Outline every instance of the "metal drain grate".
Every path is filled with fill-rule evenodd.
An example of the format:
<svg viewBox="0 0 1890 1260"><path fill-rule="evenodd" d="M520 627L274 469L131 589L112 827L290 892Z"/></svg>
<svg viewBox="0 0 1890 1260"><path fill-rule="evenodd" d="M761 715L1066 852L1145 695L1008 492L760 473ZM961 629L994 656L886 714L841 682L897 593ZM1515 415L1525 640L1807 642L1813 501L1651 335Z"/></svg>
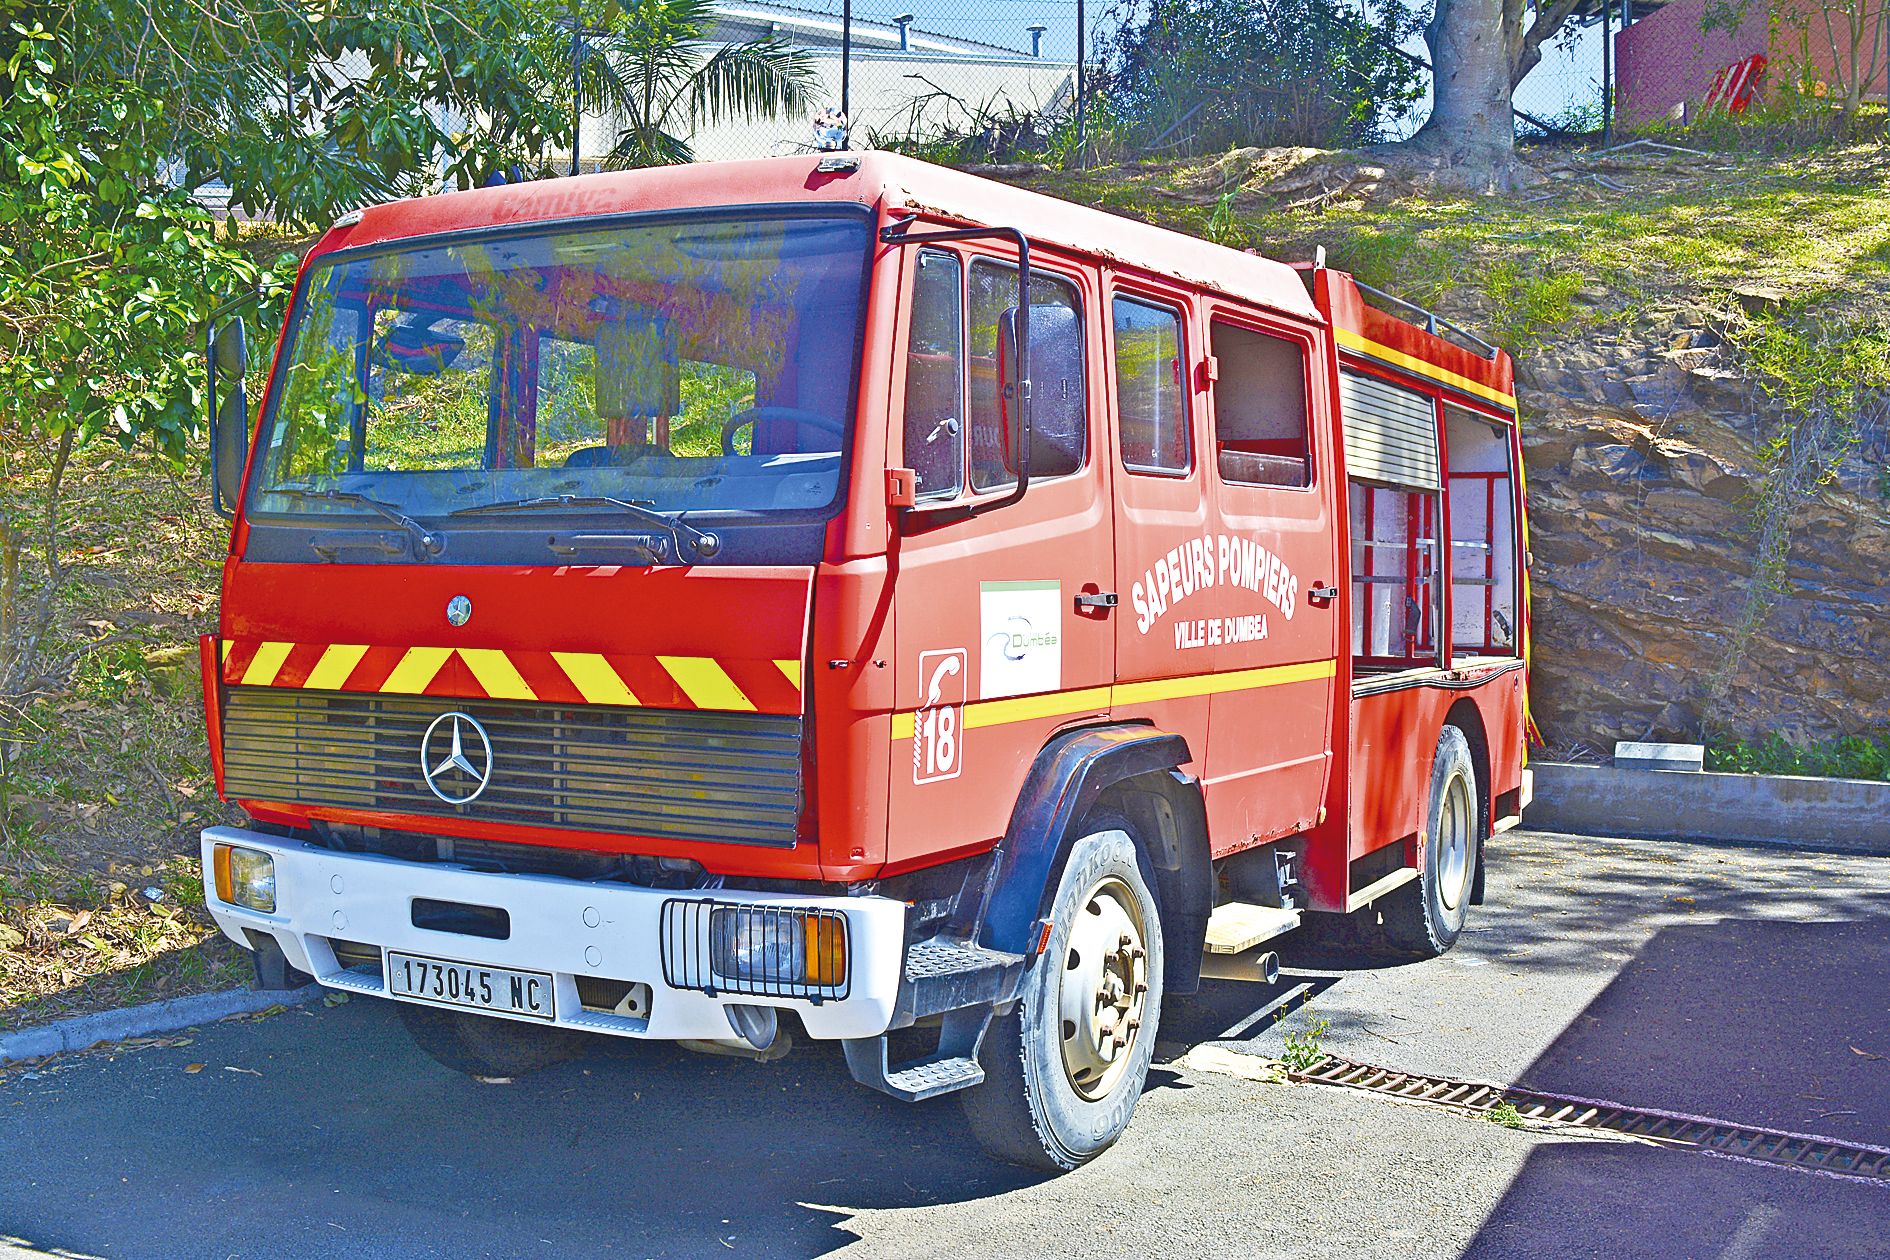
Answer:
<svg viewBox="0 0 1890 1260"><path fill-rule="evenodd" d="M1614 1132L1678 1148L1691 1148L1733 1158L1856 1179L1890 1182L1890 1149L1823 1137L1754 1127L1698 1116L1628 1107L1613 1103L1453 1079L1409 1074L1328 1056L1305 1071L1287 1073L1292 1080L1371 1091L1404 1100L1486 1113L1507 1102L1523 1120Z"/></svg>

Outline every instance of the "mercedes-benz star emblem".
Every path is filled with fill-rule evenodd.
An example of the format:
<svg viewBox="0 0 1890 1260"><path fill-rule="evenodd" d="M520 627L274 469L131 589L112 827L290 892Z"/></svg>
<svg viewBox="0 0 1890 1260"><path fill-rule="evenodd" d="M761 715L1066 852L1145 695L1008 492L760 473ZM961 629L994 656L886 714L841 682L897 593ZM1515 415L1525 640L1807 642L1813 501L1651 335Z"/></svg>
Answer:
<svg viewBox="0 0 1890 1260"><path fill-rule="evenodd" d="M464 712L450 711L435 718L422 737L421 765L426 784L436 797L451 805L467 804L479 797L489 784L493 763L492 747L486 731L479 721ZM443 724L450 724L450 743L436 759L435 735ZM477 747L470 747L465 734L468 730L477 738ZM456 792L449 790L463 785L471 790Z"/></svg>
<svg viewBox="0 0 1890 1260"><path fill-rule="evenodd" d="M452 626L459 627L466 624L472 613L472 607L470 599L463 595L458 595L451 598L447 604L446 613L447 619Z"/></svg>

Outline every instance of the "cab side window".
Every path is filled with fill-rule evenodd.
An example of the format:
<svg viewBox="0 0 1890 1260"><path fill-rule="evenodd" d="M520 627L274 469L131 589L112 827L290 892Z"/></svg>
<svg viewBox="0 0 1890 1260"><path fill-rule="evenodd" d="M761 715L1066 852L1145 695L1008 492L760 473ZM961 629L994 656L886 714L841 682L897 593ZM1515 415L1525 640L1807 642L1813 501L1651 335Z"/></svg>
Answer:
<svg viewBox="0 0 1890 1260"><path fill-rule="evenodd" d="M961 487L964 463L963 450L964 383L962 267L955 255L937 250L920 250L912 298L906 363L903 446L905 464L916 472L919 497L953 496Z"/></svg>
<svg viewBox="0 0 1890 1260"><path fill-rule="evenodd" d="M1134 471L1171 474L1186 473L1192 465L1192 454L1186 400L1186 377L1183 370L1181 319L1177 311L1137 299L1118 297L1113 300L1114 368L1118 401L1120 446L1124 466Z"/></svg>
<svg viewBox="0 0 1890 1260"><path fill-rule="evenodd" d="M1312 484L1306 387L1306 349L1301 343L1216 320L1211 329L1211 352L1218 368L1212 391L1219 472L1223 482L1280 487L1305 487Z"/></svg>
<svg viewBox="0 0 1890 1260"><path fill-rule="evenodd" d="M1033 269L1030 288L1030 341L1033 437L1030 467L1032 479L1064 476L1081 469L1086 455L1087 434L1082 310L1075 289L1069 282ZM1010 383L1010 340L1003 332L1006 316L1017 304L1017 271L1015 266L980 257L971 263L968 301L970 349L969 377L970 463L972 487L979 492L1008 487L1016 482L1013 405L1001 401L1001 390Z"/></svg>

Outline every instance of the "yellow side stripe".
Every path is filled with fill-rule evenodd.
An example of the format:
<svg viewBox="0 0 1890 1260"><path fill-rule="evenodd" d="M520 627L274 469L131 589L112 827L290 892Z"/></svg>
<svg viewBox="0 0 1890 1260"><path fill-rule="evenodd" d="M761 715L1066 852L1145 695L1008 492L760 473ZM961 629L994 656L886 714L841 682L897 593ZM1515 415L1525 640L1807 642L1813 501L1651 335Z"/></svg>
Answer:
<svg viewBox="0 0 1890 1260"><path fill-rule="evenodd" d="M755 712L756 707L714 659L703 657L679 657L658 655L657 660L697 708Z"/></svg>
<svg viewBox="0 0 1890 1260"><path fill-rule="evenodd" d="M802 689L802 669L800 660L775 660L775 665L794 687L798 691Z"/></svg>
<svg viewBox="0 0 1890 1260"><path fill-rule="evenodd" d="M245 685L270 685L294 647L294 643L264 642L259 645L240 682Z"/></svg>
<svg viewBox="0 0 1890 1260"><path fill-rule="evenodd" d="M458 653L488 696L494 699L533 700L537 698L504 651L493 649L459 648Z"/></svg>
<svg viewBox="0 0 1890 1260"><path fill-rule="evenodd" d="M1339 344L1349 349L1378 358L1392 365L1486 399L1513 412L1518 408L1515 395L1506 393L1371 340L1351 330L1334 325L1334 335Z"/></svg>
<svg viewBox="0 0 1890 1260"><path fill-rule="evenodd" d="M453 649L442 647L413 647L408 650L380 688L383 693L420 694L429 685L452 653Z"/></svg>
<svg viewBox="0 0 1890 1260"><path fill-rule="evenodd" d="M1333 677L1336 673L1336 659L1224 672L1185 678L1134 682L1115 685L1111 701L1115 704L1133 704L1253 689Z"/></svg>
<svg viewBox="0 0 1890 1260"><path fill-rule="evenodd" d="M552 651L551 654L567 677L588 703L635 706L641 703L625 684L616 671L601 654Z"/></svg>
<svg viewBox="0 0 1890 1260"><path fill-rule="evenodd" d="M339 690L368 649L367 645L337 644L326 647L322 656L303 684L305 688L328 690Z"/></svg>
<svg viewBox="0 0 1890 1260"><path fill-rule="evenodd" d="M1317 661L1124 684L973 703L964 707L962 728L970 729L1093 711L1099 708L1262 688L1335 677L1336 660ZM911 739L915 729L915 714L909 711L892 714L892 739Z"/></svg>

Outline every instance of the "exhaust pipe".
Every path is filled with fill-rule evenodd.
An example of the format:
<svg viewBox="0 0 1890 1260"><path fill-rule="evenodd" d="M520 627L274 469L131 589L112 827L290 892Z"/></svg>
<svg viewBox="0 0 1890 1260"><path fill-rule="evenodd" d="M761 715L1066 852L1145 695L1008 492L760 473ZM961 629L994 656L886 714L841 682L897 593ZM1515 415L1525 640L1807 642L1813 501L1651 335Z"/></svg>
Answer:
<svg viewBox="0 0 1890 1260"><path fill-rule="evenodd" d="M1271 985L1278 982L1280 975L1279 957L1275 951L1257 948L1233 955L1208 953L1203 955L1200 975L1206 979L1242 981Z"/></svg>

